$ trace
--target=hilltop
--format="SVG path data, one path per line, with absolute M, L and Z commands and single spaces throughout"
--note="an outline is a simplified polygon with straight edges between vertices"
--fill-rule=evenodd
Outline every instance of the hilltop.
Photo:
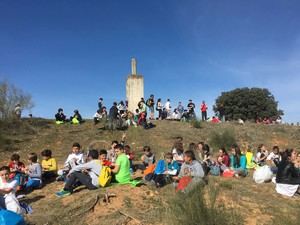
M 182 136 L 186 150 L 190 142 L 205 141 L 211 145 L 214 152 L 218 151 L 216 144 L 213 140 L 213 136 L 220 134 L 226 131 L 233 135 L 242 149 L 249 145 L 254 147 L 263 142 L 270 150 L 273 145 L 278 145 L 283 149 L 288 147 L 297 149 L 300 144 L 300 127 L 283 125 L 260 125 L 249 123 L 242 125 L 231 123 L 215 124 L 201 123 L 199 128 L 194 128 L 191 124 L 173 121 L 155 121 L 156 127 L 149 130 L 131 127 L 126 131 L 108 131 L 103 129 L 103 123 L 95 126 L 90 120 L 78 126 L 68 124 L 58 126 L 51 120 L 35 119 L 14 123 L 0 122 L 0 149 L 1 165 L 6 165 L 12 152 L 18 152 L 25 163 L 26 156 L 30 151 L 39 153 L 46 148 L 53 150 L 53 155 L 58 161 L 59 165 L 62 165 L 71 148 L 73 142 L 80 142 L 85 152 L 90 148 L 104 148 L 108 149 L 112 140 L 120 140 L 123 133 L 126 132 L 127 142 L 132 148 L 137 159 L 142 153 L 143 145 L 149 145 L 160 159 L 163 152 L 169 152 L 176 136 Z M 134 188 L 130 186 L 109 186 L 108 191 L 117 195 L 115 198 L 111 198 L 111 203 L 107 205 L 100 200 L 101 204 L 97 204 L 93 212 L 85 212 L 94 202 L 97 194 L 103 194 L 107 190 L 101 189 L 94 191 L 81 190 L 74 195 L 60 199 L 53 194 L 61 188 L 63 184 L 52 183 L 28 195 L 25 200 L 32 205 L 34 213 L 26 219 L 32 224 L 140 224 L 141 220 L 145 224 L 166 224 L 164 213 L 169 206 L 169 201 L 175 194 L 171 185 L 158 190 L 151 187 L 145 186 Z M 253 182 L 251 174 L 244 179 L 226 179 L 219 177 L 209 177 L 209 184 L 205 189 L 206 196 L 211 191 L 213 186 L 218 187 L 217 203 L 233 210 L 242 217 L 238 224 L 274 224 L 274 219 L 278 220 L 282 215 L 289 216 L 291 225 L 299 213 L 296 209 L 300 206 L 299 198 L 285 198 L 276 194 L 274 184 L 270 183 L 258 185 Z M 118 211 L 124 212 L 134 218 L 128 219 Z M 134 176 L 140 176 L 139 172 Z

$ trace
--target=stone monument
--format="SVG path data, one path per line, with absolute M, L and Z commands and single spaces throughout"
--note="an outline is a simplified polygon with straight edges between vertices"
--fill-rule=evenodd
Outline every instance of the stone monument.
M 144 96 L 144 79 L 142 75 L 137 75 L 137 71 L 136 67 L 137 63 L 135 58 L 132 58 L 131 61 L 131 74 L 127 77 L 126 88 L 126 98 L 128 102 L 128 110 L 132 112 L 136 112 L 135 111 L 138 107 L 138 103 Z

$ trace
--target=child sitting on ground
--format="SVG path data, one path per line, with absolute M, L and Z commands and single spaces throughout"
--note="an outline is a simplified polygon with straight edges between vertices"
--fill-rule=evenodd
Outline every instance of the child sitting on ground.
M 18 188 L 17 188 L 18 190 L 22 189 L 22 187 L 25 183 L 26 182 L 25 169 L 25 164 L 22 162 L 20 162 L 20 158 L 19 154 L 14 153 L 11 157 L 11 161 L 8 166 L 10 169 L 10 174 L 9 178 L 17 180 Z
M 57 176 L 57 164 L 56 159 L 52 157 L 52 151 L 48 149 L 44 149 L 41 154 L 43 159 L 42 162 L 42 177 L 45 181 L 46 180 L 53 178 Z
M 184 154 L 184 162 L 181 167 L 179 174 L 176 178 L 175 176 L 174 179 L 179 181 L 178 185 L 177 190 L 188 191 L 192 189 L 198 184 L 202 182 L 205 175 L 201 163 L 196 160 L 194 152 L 190 151 L 186 151 Z M 184 182 L 185 184 L 186 185 L 181 185 L 181 181 L 183 181 L 188 178 L 188 180 Z
M 1 178 L 0 185 L 0 189 L 2 193 L 5 193 L 4 197 L 6 209 L 14 212 L 21 215 L 25 213 L 25 211 L 21 206 L 15 194 L 16 193 L 18 184 L 16 180 L 10 180 L 9 177 L 10 171 L 9 167 L 5 166 L 4 166 L 0 168 L 0 174 Z
M 181 141 L 176 141 L 174 144 L 174 148 L 172 150 L 173 160 L 177 161 L 177 163 L 178 163 L 180 167 L 184 161 L 184 156 L 183 151 L 184 153 L 183 144 Z
M 84 163 L 83 153 L 81 151 L 81 147 L 79 143 L 75 142 L 72 146 L 72 153 L 68 155 L 67 159 L 64 164 L 64 168 L 58 171 L 58 175 L 59 175 L 56 180 L 59 181 L 65 181 L 66 177 L 70 170 L 76 166 Z
M 40 164 L 37 161 L 38 158 L 36 153 L 30 153 L 28 156 L 28 160 L 29 164 L 27 168 L 25 168 L 26 173 L 28 176 L 28 180 L 25 186 L 25 189 L 28 190 L 32 189 L 39 188 L 42 186 L 42 168 Z
M 144 152 L 144 153 L 141 158 L 143 164 L 142 169 L 144 170 L 150 165 L 154 164 L 155 162 L 155 157 L 154 153 L 151 152 L 151 148 L 148 146 L 144 146 L 143 150 Z
M 166 153 L 164 157 L 164 160 L 159 160 L 156 166 L 154 173 L 153 180 L 155 183 L 156 187 L 162 187 L 168 183 L 172 182 L 172 177 L 177 175 L 179 171 L 180 168 L 177 162 L 173 160 L 173 156 L 172 153 L 168 152 L 170 153 Z
M 103 167 L 104 166 L 112 167 L 112 161 L 111 163 L 108 159 L 107 161 L 107 151 L 105 149 L 101 149 L 99 153 L 99 158 Z
M 130 169 L 132 173 L 134 170 L 133 161 L 134 157 L 134 153 L 130 151 L 132 150 L 131 149 L 129 145 L 125 145 L 124 147 L 124 151 L 128 158 L 130 162 Z
M 88 153 L 88 162 L 80 165 L 78 165 L 71 169 L 68 175 L 67 176 L 67 181 L 62 191 L 55 193 L 59 197 L 64 197 L 69 195 L 73 193 L 74 189 L 79 185 L 83 185 L 87 187 L 89 190 L 93 190 L 98 188 L 99 186 L 99 178 L 102 167 L 101 163 L 99 159 L 99 154 L 97 150 L 90 150 Z

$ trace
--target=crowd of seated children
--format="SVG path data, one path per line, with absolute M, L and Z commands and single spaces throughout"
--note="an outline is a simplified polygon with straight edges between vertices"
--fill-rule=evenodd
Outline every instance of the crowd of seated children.
M 164 160 L 160 160 L 158 161 L 154 171 L 152 179 L 157 187 L 162 187 L 167 184 L 172 182 L 173 181 L 172 177 L 178 175 L 180 168 L 177 162 L 173 160 L 173 154 L 169 152 L 164 155 Z
M 73 193 L 74 189 L 80 185 L 84 185 L 85 186 L 90 190 L 97 189 L 97 187 L 99 187 L 98 177 L 99 177 L 102 165 L 99 159 L 99 154 L 97 150 L 90 150 L 88 153 L 87 159 L 87 163 L 77 165 L 69 171 L 66 182 L 63 189 L 55 194 L 59 197 L 62 197 L 67 196 Z
M 64 181 L 66 180 L 66 176 L 69 172 L 70 170 L 76 166 L 84 163 L 84 159 L 83 154 L 81 151 L 81 147 L 79 143 L 75 142 L 72 146 L 72 151 L 68 156 L 64 164 L 64 167 L 57 172 L 58 174 L 57 181 Z
M 24 163 L 20 161 L 20 157 L 19 154 L 14 153 L 14 155 L 13 153 L 10 159 L 12 159 L 11 160 L 8 165 L 8 166 L 10 169 L 10 173 L 9 178 L 12 179 L 16 180 L 18 185 L 18 190 L 22 189 L 24 185 L 26 182 L 25 168 L 25 164 Z
M 0 168 L 0 193 L 3 193 L 4 195 L 2 199 L 2 206 L 6 209 L 21 215 L 25 214 L 26 212 L 24 208 L 22 208 L 15 194 L 17 190 L 18 184 L 17 180 L 13 180 L 9 178 L 10 173 L 10 169 L 8 166 L 4 166 Z
M 56 177 L 57 175 L 57 164 L 56 159 L 52 157 L 52 152 L 50 149 L 46 149 L 41 152 L 41 154 L 43 159 L 41 164 L 42 166 L 42 177 L 43 181 L 49 180 Z
M 282 154 L 282 158 L 278 165 L 278 170 L 276 176 L 276 189 L 277 193 L 291 197 L 292 196 L 296 193 L 299 187 L 300 183 L 300 177 L 298 172 L 295 166 L 296 164 L 297 156 L 297 152 L 293 149 L 286 149 Z
M 61 108 L 59 108 L 57 113 L 55 114 L 56 124 L 62 124 L 66 122 L 70 122 L 69 121 L 66 116 L 63 112 L 63 109 Z
M 42 185 L 42 169 L 41 165 L 36 161 L 38 161 L 38 157 L 36 153 L 32 153 L 28 154 L 28 165 L 25 169 L 25 173 L 27 174 L 28 178 L 28 180 L 25 186 L 25 190 L 32 190 L 38 188 L 40 188 Z

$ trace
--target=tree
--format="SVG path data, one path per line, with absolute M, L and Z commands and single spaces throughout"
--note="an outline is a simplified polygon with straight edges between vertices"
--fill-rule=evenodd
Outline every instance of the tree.
M 24 109 L 30 109 L 34 106 L 31 95 L 16 87 L 12 84 L 11 84 L 6 81 L 1 81 L 0 84 L 0 119 L 8 119 L 13 117 L 14 115 L 14 111 L 16 104 L 20 104 L 21 108 Z
M 255 120 L 259 118 L 271 118 L 275 119 L 279 116 L 283 116 L 283 111 L 278 109 L 278 103 L 268 89 L 262 88 L 238 88 L 228 92 L 222 92 L 220 96 L 216 100 L 216 102 L 213 108 L 216 114 L 219 112 L 221 108 L 227 120 L 235 120 L 239 119 L 248 120 Z

